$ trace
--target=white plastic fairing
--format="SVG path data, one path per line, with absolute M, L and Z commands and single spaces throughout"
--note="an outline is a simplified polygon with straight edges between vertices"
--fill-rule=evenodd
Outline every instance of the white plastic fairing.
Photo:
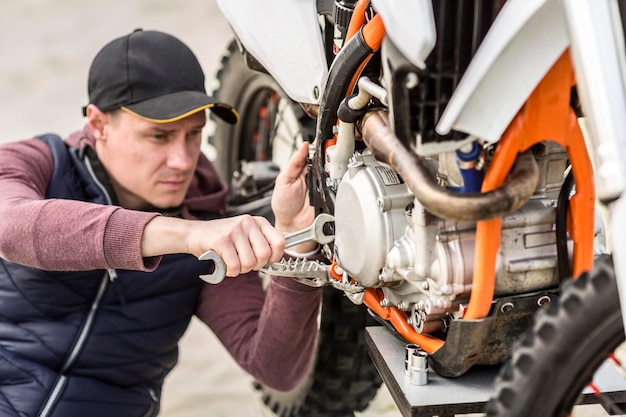
M 315 104 L 319 101 L 327 74 L 327 67 L 320 30 L 315 0 L 291 0 L 287 1 L 267 0 L 217 0 L 218 6 L 228 21 L 236 35 L 245 48 L 274 78 L 290 98 L 299 102 Z
M 434 16 L 432 8 L 432 0 L 373 0 L 372 4 L 382 19 L 385 27 L 386 35 L 407 60 L 421 69 L 425 68 L 425 61 L 435 45 L 436 35 Z
M 447 106 L 436 128 L 437 132 L 442 135 L 447 134 L 453 129 L 493 142 L 498 140 L 528 97 L 543 77 L 569 45 L 569 37 L 560 0 L 507 0 L 487 35 L 484 39 Z

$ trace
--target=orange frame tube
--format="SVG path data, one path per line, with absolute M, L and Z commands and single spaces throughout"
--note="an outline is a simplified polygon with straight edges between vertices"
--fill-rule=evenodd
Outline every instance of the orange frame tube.
M 576 186 L 576 193 L 570 200 L 569 219 L 577 219 L 568 223 L 568 229 L 574 244 L 573 273 L 577 275 L 593 266 L 593 240 L 595 212 L 595 193 L 592 167 L 586 149 L 582 132 L 570 104 L 571 89 L 575 82 L 569 51 L 560 57 L 529 98 L 503 136 L 484 180 L 482 191 L 490 191 L 502 185 L 512 166 L 517 154 L 540 142 L 547 140 L 554 140 L 566 149 L 571 163 Z M 496 259 L 500 244 L 502 218 L 478 222 L 476 233 L 475 265 L 470 300 L 464 315 L 464 319 L 479 319 L 487 316 L 491 308 L 495 286 L 495 271 Z
M 359 0 L 356 5 L 352 15 L 345 41 L 346 42 L 357 32 L 362 29 L 365 42 L 373 51 L 377 51 L 382 44 L 383 39 L 385 35 L 385 30 L 383 22 L 379 15 L 375 15 L 369 22 L 365 23 L 365 9 L 370 0 Z M 346 97 L 351 94 L 364 68 L 371 58 L 371 53 L 360 65 L 355 72 L 345 92 Z M 335 144 L 337 139 L 336 134 L 331 138 L 324 141 L 324 153 L 331 146 Z
M 381 18 L 379 15 L 375 15 L 363 28 L 362 32 L 365 42 L 373 51 L 377 51 L 381 46 L 386 32 Z M 364 68 L 371 58 L 371 53 L 359 67 L 352 78 L 345 95 L 351 94 Z
M 373 288 L 366 288 L 363 302 L 380 317 L 385 320 L 390 322 L 399 333 L 408 341 L 419 345 L 425 351 L 430 354 L 433 353 L 443 346 L 445 342 L 427 334 L 418 334 L 407 322 L 408 317 L 406 312 L 402 311 L 395 307 L 383 307 L 379 304 L 383 297 L 381 290 Z
M 363 303 L 383 320 L 389 321 L 402 337 L 412 343 L 418 344 L 425 351 L 430 354 L 435 352 L 444 345 L 444 341 L 430 335 L 417 333 L 408 323 L 408 316 L 406 312 L 402 311 L 395 307 L 383 307 L 380 302 L 383 298 L 382 290 L 375 288 L 366 288 L 364 291 Z M 337 265 L 334 260 L 329 269 L 331 277 L 339 281 L 343 278 L 336 270 Z
M 345 42 L 347 42 L 366 22 L 366 14 L 365 16 L 367 6 L 370 0 L 358 0 L 353 11 L 348 28 L 346 33 Z

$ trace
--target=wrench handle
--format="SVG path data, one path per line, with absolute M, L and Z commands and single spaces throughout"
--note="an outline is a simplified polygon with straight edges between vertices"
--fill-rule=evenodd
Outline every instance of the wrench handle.
M 206 282 L 212 284 L 217 284 L 221 282 L 225 278 L 226 274 L 226 265 L 223 259 L 213 250 L 209 250 L 198 257 L 199 260 L 204 261 L 212 261 L 214 265 L 214 269 L 212 273 L 199 275 L 199 277 Z

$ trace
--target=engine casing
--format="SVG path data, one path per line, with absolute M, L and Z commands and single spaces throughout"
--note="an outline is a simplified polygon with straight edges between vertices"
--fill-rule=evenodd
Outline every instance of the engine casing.
M 410 192 L 400 177 L 388 166 L 377 161 L 372 155 L 365 153 L 353 157 L 337 190 L 335 209 L 335 236 L 334 254 L 339 266 L 363 287 L 381 287 L 385 296 L 383 303 L 411 312 L 413 326 L 420 332 L 440 327 L 445 314 L 458 312 L 459 305 L 467 301 L 471 292 L 475 245 L 475 223 L 462 223 L 438 218 L 426 211 Z M 547 143 L 538 158 L 541 175 L 536 193 L 521 209 L 503 217 L 501 243 L 497 256 L 495 296 L 527 293 L 558 286 L 555 222 L 556 216 L 556 203 L 566 165 L 566 153 L 557 144 Z M 449 156 L 442 156 L 432 166 L 441 181 L 449 182 L 459 178 L 446 160 Z

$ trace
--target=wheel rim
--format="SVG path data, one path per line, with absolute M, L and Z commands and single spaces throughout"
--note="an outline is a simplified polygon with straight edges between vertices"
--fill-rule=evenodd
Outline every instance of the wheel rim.
M 273 89 L 265 87 L 260 87 L 254 91 L 244 111 L 244 116 L 241 129 L 239 154 L 237 156 L 237 161 L 272 161 L 282 168 L 293 153 L 303 141 L 302 133 L 298 117 L 294 107 L 289 100 Z

